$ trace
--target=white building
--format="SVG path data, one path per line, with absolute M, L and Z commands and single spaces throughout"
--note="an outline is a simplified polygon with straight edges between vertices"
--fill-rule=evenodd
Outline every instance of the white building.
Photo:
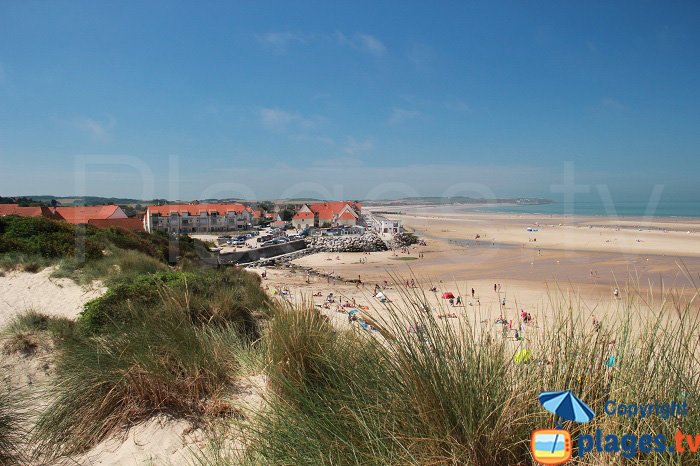
M 365 215 L 365 221 L 372 230 L 381 235 L 395 235 L 404 231 L 401 220 L 391 220 L 383 216 L 370 213 Z
M 253 222 L 253 214 L 249 208 L 241 204 L 172 204 L 159 206 L 149 206 L 144 217 L 144 227 L 147 232 L 160 231 L 175 234 L 181 234 L 215 232 L 224 232 L 238 230 L 244 230 L 252 228 Z

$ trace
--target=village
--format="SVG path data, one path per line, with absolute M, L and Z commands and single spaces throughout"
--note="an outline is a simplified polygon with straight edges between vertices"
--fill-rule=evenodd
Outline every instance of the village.
M 18 204 L 0 204 L 0 216 L 13 215 L 29 217 L 43 217 L 76 225 L 89 225 L 99 228 L 115 228 L 152 233 L 161 232 L 173 238 L 183 235 L 188 235 L 211 244 L 211 251 L 220 254 L 224 263 L 233 264 L 243 261 L 253 262 L 295 252 L 311 244 L 315 246 L 314 250 L 365 251 L 386 249 L 381 241 L 388 242 L 404 230 L 400 221 L 392 220 L 368 211 L 363 212 L 361 203 L 356 201 L 335 201 L 292 204 L 288 202 L 264 203 L 270 210 L 265 210 L 256 203 L 202 203 L 194 201 L 189 203 L 178 203 L 146 206 L 144 211 L 131 216 L 119 205 L 73 206 L 22 206 Z M 349 240 L 345 246 L 337 242 L 332 246 L 322 240 L 310 239 L 321 236 L 342 236 Z M 232 253 L 240 253 L 261 248 L 266 250 L 253 256 L 245 255 L 231 256 Z M 307 238 L 295 247 L 287 244 Z

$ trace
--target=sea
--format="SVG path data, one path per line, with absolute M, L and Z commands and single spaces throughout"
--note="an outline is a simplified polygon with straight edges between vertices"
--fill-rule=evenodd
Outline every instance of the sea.
M 572 203 L 554 202 L 549 204 L 531 205 L 501 205 L 466 207 L 469 211 L 520 213 L 547 215 L 571 215 L 617 217 L 667 217 L 690 218 L 700 218 L 700 201 L 660 201 L 656 203 L 651 203 L 647 201 L 634 201 L 607 203 L 600 201 L 577 201 Z

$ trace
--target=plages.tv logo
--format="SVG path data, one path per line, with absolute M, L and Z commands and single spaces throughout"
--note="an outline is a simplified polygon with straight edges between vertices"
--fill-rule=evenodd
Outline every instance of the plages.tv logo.
M 559 428 L 554 429 L 539 429 L 532 432 L 531 439 L 531 450 L 534 460 L 543 465 L 558 465 L 568 462 L 572 455 L 572 442 L 570 432 Z M 550 412 L 563 419 L 581 423 L 589 422 L 595 415 L 592 409 L 569 390 L 564 391 L 548 392 L 541 393 L 538 398 L 541 405 Z

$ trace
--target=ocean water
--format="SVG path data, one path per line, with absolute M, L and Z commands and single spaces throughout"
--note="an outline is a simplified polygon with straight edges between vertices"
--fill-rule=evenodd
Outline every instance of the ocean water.
M 474 211 L 492 212 L 525 213 L 547 215 L 572 215 L 618 217 L 681 217 L 700 218 L 700 201 L 661 201 L 656 204 L 652 204 L 647 201 L 629 202 L 616 202 L 612 204 L 607 204 L 600 201 L 584 201 L 571 203 L 556 203 L 537 205 L 512 205 L 482 206 L 467 209 Z

